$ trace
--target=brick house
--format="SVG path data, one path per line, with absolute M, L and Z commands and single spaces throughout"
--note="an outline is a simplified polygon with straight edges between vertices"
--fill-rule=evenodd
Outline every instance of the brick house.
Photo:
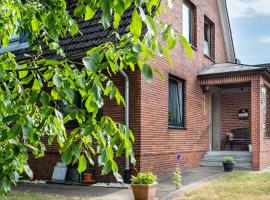
M 247 160 L 254 170 L 259 170 L 270 165 L 270 137 L 268 118 L 268 93 L 270 69 L 268 65 L 253 66 L 238 64 L 235 55 L 226 4 L 226 0 L 179 0 L 174 2 L 174 8 L 167 13 L 156 18 L 170 24 L 187 38 L 193 49 L 193 58 L 188 57 L 180 44 L 170 53 L 173 63 L 173 67 L 169 66 L 165 58 L 157 58 L 151 65 L 161 70 L 167 79 L 163 80 L 156 74 L 151 84 L 146 83 L 139 71 L 127 72 L 129 79 L 130 89 L 130 122 L 129 126 L 136 138 L 134 148 L 138 164 L 136 168 L 142 171 L 151 170 L 159 176 L 166 175 L 175 168 L 177 154 L 181 153 L 181 164 L 183 168 L 187 168 L 199 166 L 203 160 L 213 152 L 218 156 L 227 154 L 245 156 L 251 156 L 251 160 Z M 61 45 L 67 55 L 80 62 L 87 49 L 112 39 L 107 37 L 112 30 L 104 30 L 98 22 L 100 16 L 96 16 L 93 20 L 79 23 L 81 32 L 85 35 L 62 40 Z M 56 162 L 60 160 L 57 145 L 47 146 L 46 156 L 40 159 L 30 158 L 31 166 L 37 179 L 50 179 Z M 103 113 L 111 116 L 114 120 L 124 123 L 124 107 L 117 106 L 115 102 L 106 98 Z M 242 142 L 227 141 L 228 133 L 237 129 L 250 135 Z M 126 27 L 130 22 L 131 13 L 127 12 L 121 22 L 120 31 L 124 32 Z M 125 85 L 122 75 L 118 75 L 112 78 L 117 83 L 123 95 Z M 96 168 L 96 176 L 98 180 L 113 180 L 112 176 L 100 177 L 98 168 Z M 120 172 L 124 173 L 124 158 L 118 161 Z M 19 49 L 15 51 L 21 60 L 20 51 L 27 52 L 27 49 Z M 247 151 L 248 143 L 252 144 L 252 154 Z M 211 163 L 202 162 L 203 165 L 211 165 Z M 51 52 L 45 52 L 48 56 Z M 224 150 L 225 154 L 219 154 Z

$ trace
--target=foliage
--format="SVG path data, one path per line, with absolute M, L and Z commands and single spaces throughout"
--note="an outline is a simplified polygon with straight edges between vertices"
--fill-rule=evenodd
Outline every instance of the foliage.
M 225 156 L 223 160 L 225 161 L 223 162 L 230 163 L 235 163 L 235 161 L 233 157 L 231 156 Z
M 44 157 L 46 149 L 44 140 L 49 144 L 55 142 L 59 144 L 62 161 L 67 165 L 78 163 L 78 172 L 83 172 L 86 168 L 87 163 L 94 164 L 94 160 L 98 156 L 98 164 L 102 169 L 102 175 L 112 172 L 119 182 L 122 178 L 118 173 L 118 166 L 115 159 L 124 153 L 126 157 L 130 157 L 131 163 L 135 163 L 134 153 L 132 147 L 134 137 L 131 131 L 124 125 L 114 122 L 110 117 L 105 115 L 99 118 L 98 114 L 104 104 L 104 97 L 107 96 L 111 99 L 115 99 L 118 104 L 124 104 L 123 97 L 110 78 L 120 70 L 140 70 L 147 82 L 152 82 L 153 72 L 161 74 L 159 70 L 150 66 L 148 61 L 156 56 L 163 56 L 172 65 L 168 51 L 175 47 L 176 41 L 180 41 L 190 56 L 192 51 L 187 41 L 170 26 L 154 19 L 158 15 L 166 8 L 157 0 L 97 0 L 93 1 L 75 0 L 76 5 L 73 13 L 67 10 L 68 6 L 66 0 L 35 0 L 31 1 L 13 0 L 0 0 L 0 40 L 2 46 L 8 46 L 9 38 L 14 34 L 29 33 L 29 46 L 34 51 L 34 56 L 26 55 L 27 60 L 18 62 L 16 57 L 12 52 L 0 53 L 0 173 L 1 193 L 8 193 L 10 189 L 10 183 L 16 184 L 14 178 L 25 172 L 30 178 L 34 177 L 28 163 L 28 154 L 32 153 L 35 157 Z M 101 22 L 104 29 L 113 28 L 115 40 L 100 45 L 87 51 L 87 54 L 79 64 L 67 56 L 59 44 L 60 38 L 81 34 L 77 20 L 91 20 L 97 11 L 101 12 Z M 132 10 L 132 21 L 125 34 L 119 36 L 118 28 L 121 17 L 127 8 Z M 67 133 L 65 126 L 71 120 L 77 121 L 78 125 L 71 133 Z M 60 101 L 69 104 L 69 113 L 63 115 L 58 107 Z M 75 93 L 80 93 L 83 107 L 79 108 L 75 103 Z M 42 51 L 47 48 L 56 53 L 54 57 L 47 58 Z M 172 8 L 172 0 L 167 0 L 168 7 Z M 162 37 L 162 41 L 158 40 L 158 35 Z
M 178 189 L 181 187 L 181 180 L 182 176 L 181 173 L 180 166 L 178 165 L 173 173 L 173 175 L 172 179 L 174 184 L 175 184 L 177 190 Z
M 176 187 L 176 189 L 179 189 L 181 186 L 181 178 L 182 178 L 180 166 L 181 155 L 179 153 L 177 156 L 177 165 L 174 172 L 173 173 L 172 180 Z
M 132 184 L 151 184 L 156 183 L 157 179 L 157 175 L 156 177 L 152 172 L 140 172 L 136 175 L 138 176 L 132 176 L 132 180 L 131 178 Z

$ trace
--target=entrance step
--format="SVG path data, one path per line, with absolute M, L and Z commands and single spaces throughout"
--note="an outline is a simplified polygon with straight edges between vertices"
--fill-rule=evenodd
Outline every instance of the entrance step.
M 204 157 L 201 163 L 201 166 L 217 167 L 222 166 L 222 162 L 225 156 L 233 156 L 236 162 L 235 166 L 236 168 L 240 168 L 251 169 L 252 167 L 252 163 L 251 165 L 252 160 L 252 156 L 250 152 L 240 151 L 208 151 L 206 155 Z

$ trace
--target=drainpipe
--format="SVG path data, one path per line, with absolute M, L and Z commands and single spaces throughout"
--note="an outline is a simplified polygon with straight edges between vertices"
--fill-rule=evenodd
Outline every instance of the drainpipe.
M 129 129 L 129 79 L 127 74 L 117 65 L 118 68 L 121 75 L 124 77 L 125 81 L 125 106 L 126 104 L 125 111 L 125 124 Z M 131 176 L 130 167 L 129 157 L 125 157 L 125 165 L 124 178 L 124 182 L 126 183 L 130 183 Z

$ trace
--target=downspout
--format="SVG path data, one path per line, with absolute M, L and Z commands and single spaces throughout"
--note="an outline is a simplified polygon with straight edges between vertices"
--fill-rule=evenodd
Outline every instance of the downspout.
M 124 77 L 125 81 L 125 124 L 128 129 L 129 127 L 129 79 L 127 74 L 117 65 L 118 68 L 121 75 Z M 125 165 L 124 178 L 124 182 L 126 183 L 130 183 L 131 176 L 130 167 L 129 157 L 125 157 Z

